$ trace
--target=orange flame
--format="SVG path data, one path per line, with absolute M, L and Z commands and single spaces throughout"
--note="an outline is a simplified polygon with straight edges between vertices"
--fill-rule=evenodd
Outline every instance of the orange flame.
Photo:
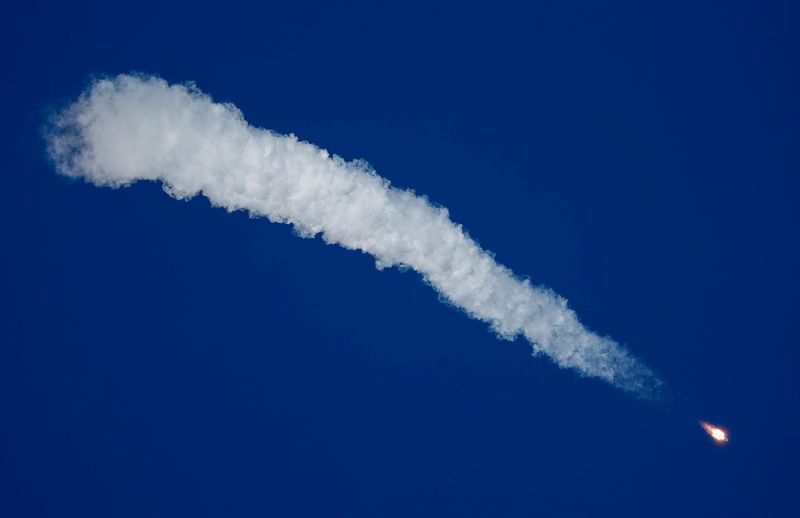
M 728 440 L 728 435 L 727 431 L 721 428 L 706 422 L 700 421 L 700 424 L 703 428 L 717 443 L 722 444 L 726 443 Z

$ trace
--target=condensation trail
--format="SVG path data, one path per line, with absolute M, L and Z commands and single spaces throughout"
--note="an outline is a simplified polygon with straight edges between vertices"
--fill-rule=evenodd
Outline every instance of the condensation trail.
M 361 161 L 347 162 L 307 142 L 249 125 L 234 105 L 216 103 L 192 84 L 172 84 L 154 76 L 120 75 L 114 78 L 97 80 L 74 103 L 54 115 L 45 132 L 49 155 L 56 169 L 64 175 L 83 178 L 99 186 L 122 187 L 139 180 L 160 180 L 168 194 L 181 199 L 203 194 L 215 205 L 290 224 L 304 237 L 320 235 L 325 242 L 372 254 L 379 269 L 395 266 L 413 268 L 448 302 L 474 318 L 488 323 L 501 338 L 512 339 L 522 334 L 531 343 L 534 353 L 547 355 L 558 365 L 604 380 L 643 399 L 657 398 L 662 384 L 653 372 L 612 339 L 595 334 L 584 327 L 562 297 L 545 288 L 535 286 L 495 261 L 493 255 L 482 249 L 449 216 L 448 211 L 409 191 L 396 188 Z

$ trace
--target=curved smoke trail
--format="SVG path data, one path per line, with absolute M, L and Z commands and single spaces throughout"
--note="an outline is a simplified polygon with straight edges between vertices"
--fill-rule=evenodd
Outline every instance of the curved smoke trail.
M 488 323 L 502 337 L 509 340 L 521 334 L 531 343 L 534 353 L 548 355 L 558 366 L 573 368 L 583 375 L 596 377 L 648 400 L 657 397 L 661 383 L 651 371 L 610 338 L 598 336 L 585 328 L 561 296 L 517 277 L 469 238 L 460 225 L 451 222 L 446 208 L 437 207 L 408 190 L 396 189 L 361 161 L 347 162 L 309 143 L 249 125 L 235 105 L 215 103 L 192 84 L 172 84 L 153 76 L 124 75 L 95 81 L 76 102 L 54 116 L 45 133 L 49 155 L 59 173 L 85 179 L 99 186 L 121 187 L 139 180 L 160 180 L 168 194 L 180 199 L 203 193 L 214 205 L 266 217 L 271 221 L 292 224 L 302 237 L 320 235 L 327 242 L 374 255 L 378 269 L 400 265 L 416 270 L 445 299 L 472 317 Z

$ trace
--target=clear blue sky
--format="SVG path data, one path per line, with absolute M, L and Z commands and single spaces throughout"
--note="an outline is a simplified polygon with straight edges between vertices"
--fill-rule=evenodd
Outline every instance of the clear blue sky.
M 276 516 L 797 516 L 798 465 L 797 298 L 800 50 L 799 14 L 792 2 L 536 2 L 524 9 L 497 2 L 475 5 L 332 5 L 141 2 L 71 6 L 15 1 L 0 7 L 2 187 L 0 197 L 0 515 L 93 517 Z M 49 108 L 76 97 L 93 73 L 152 72 L 172 82 L 194 81 L 218 100 L 236 103 L 251 124 L 296 135 L 349 159 L 365 158 L 386 178 L 442 204 L 500 262 L 565 296 L 586 325 L 627 345 L 669 384 L 675 399 L 655 406 L 531 356 L 525 341 L 501 342 L 481 324 L 440 303 L 414 272 L 377 271 L 367 256 L 293 236 L 289 227 L 213 208 L 203 199 L 177 203 L 152 183 L 114 191 L 59 177 L 46 161 L 39 132 Z M 731 443 L 719 448 L 696 425 L 697 418 L 723 424 L 731 430 Z

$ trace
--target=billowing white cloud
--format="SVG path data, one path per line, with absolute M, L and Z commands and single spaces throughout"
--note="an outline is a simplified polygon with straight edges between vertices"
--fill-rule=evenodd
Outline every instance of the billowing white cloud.
M 476 319 L 486 322 L 505 340 L 522 335 L 531 343 L 534 353 L 547 355 L 559 366 L 572 368 L 583 375 L 596 377 L 643 398 L 656 398 L 661 383 L 653 373 L 616 342 L 585 329 L 562 297 L 516 276 L 473 241 L 460 226 L 450 220 L 447 209 L 436 206 L 411 191 L 396 188 L 361 161 L 347 162 L 309 143 L 249 125 L 234 105 L 216 103 L 192 84 L 172 84 L 153 76 L 124 75 L 95 81 L 76 102 L 54 116 L 46 132 L 48 152 L 57 170 L 64 175 L 83 178 L 99 186 L 122 187 L 139 180 L 160 180 L 168 194 L 180 199 L 202 194 L 215 205 L 293 225 L 302 237 L 320 235 L 325 242 L 372 254 L 379 269 L 395 266 L 413 268 L 447 301 Z

